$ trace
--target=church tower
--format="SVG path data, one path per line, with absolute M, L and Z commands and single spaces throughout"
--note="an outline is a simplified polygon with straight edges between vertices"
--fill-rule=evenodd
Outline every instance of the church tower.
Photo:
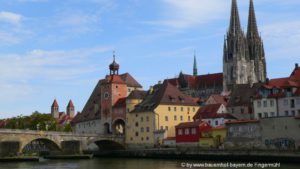
M 56 99 L 53 101 L 53 103 L 51 107 L 51 113 L 52 117 L 57 119 L 58 117 L 59 119 L 59 106 Z
M 243 31 L 241 27 L 238 9 L 236 0 L 232 0 L 231 14 L 230 19 L 230 25 L 226 37 L 224 41 L 223 66 L 223 87 L 225 91 L 232 89 L 235 84 L 244 84 L 248 83 L 248 65 L 249 59 L 247 42 Z
M 71 99 L 68 104 L 66 109 L 67 115 L 69 115 L 72 119 L 74 117 L 75 111 L 75 107 Z
M 196 58 L 196 54 L 194 54 L 194 58 L 193 67 L 193 76 L 197 76 L 198 74 L 197 65 Z
M 223 90 L 226 91 L 232 90 L 236 84 L 249 84 L 256 83 L 260 81 L 264 82 L 266 78 L 266 64 L 265 60 L 263 43 L 259 34 L 256 22 L 253 0 L 250 0 L 249 14 L 247 35 L 245 35 L 241 27 L 238 9 L 237 4 L 237 0 L 232 0 L 232 3 L 229 29 L 226 36 L 224 40 L 223 61 Z
M 251 64 L 250 62 L 250 72 L 254 75 L 250 76 L 252 77 L 251 81 L 254 82 L 265 82 L 267 77 L 266 64 L 264 49 L 264 46 L 261 38 L 259 34 L 256 19 L 254 7 L 253 2 L 253 0 L 250 0 L 249 13 L 248 21 L 247 38 L 248 47 Z

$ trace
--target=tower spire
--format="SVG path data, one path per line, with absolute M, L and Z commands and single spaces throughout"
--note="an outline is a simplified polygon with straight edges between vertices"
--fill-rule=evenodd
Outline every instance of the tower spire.
M 238 9 L 237 2 L 236 0 L 232 0 L 231 14 L 230 18 L 230 22 L 229 33 L 236 35 L 237 33 L 237 32 L 241 31 L 241 27 L 239 15 Z
M 197 68 L 196 56 L 196 52 L 194 50 L 194 57 L 193 70 L 193 76 L 197 76 L 198 75 Z
M 257 25 L 255 13 L 253 2 L 253 0 L 250 0 L 249 12 L 248 23 L 247 37 L 250 38 L 248 37 L 254 36 L 259 37 L 259 35 Z

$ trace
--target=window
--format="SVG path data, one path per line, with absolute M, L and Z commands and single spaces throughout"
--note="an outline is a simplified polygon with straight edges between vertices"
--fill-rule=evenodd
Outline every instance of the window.
M 141 132 L 144 132 L 144 128 L 142 126 L 141 128 Z
M 175 114 L 174 119 L 174 121 L 177 121 L 177 116 Z
M 266 118 L 268 118 L 268 113 L 266 111 L 264 114 L 265 119 Z
M 241 114 L 245 113 L 244 112 L 244 108 L 241 108 Z
M 187 129 L 189 128 L 185 129 L 185 135 L 189 135 L 189 129 Z
M 138 123 L 137 121 L 135 124 L 135 125 L 137 128 L 139 124 Z
M 141 137 L 141 141 L 145 140 L 143 139 L 145 138 Z
M 285 111 L 285 116 L 289 116 L 289 111 Z
M 261 101 L 257 101 L 257 107 L 259 107 L 260 109 L 261 105 Z
M 267 100 L 263 101 L 263 106 L 266 107 L 267 107 L 267 101 L 265 101 Z
M 300 105 L 300 98 L 297 98 L 296 101 L 297 104 Z
M 273 107 L 274 105 L 274 100 L 270 100 L 270 106 Z
M 184 111 L 184 107 L 181 107 L 181 111 L 183 112 Z
M 190 107 L 189 108 L 188 106 L 187 111 L 190 112 Z
M 188 117 L 188 121 L 191 121 L 191 119 L 189 115 Z
M 183 116 L 180 116 L 180 120 L 183 121 Z M 299 112 L 299 115 L 300 115 L 300 112 Z M 300 111 L 300 110 L 299 110 Z
M 294 110 L 292 111 L 290 112 L 292 112 L 292 116 L 295 116 L 296 114 Z
M 168 111 L 171 111 L 171 107 L 168 107 Z
M 211 121 L 209 119 L 208 123 L 211 124 Z
M 271 112 L 271 117 L 275 117 L 275 113 L 273 112 Z
M 137 132 L 134 134 L 137 136 L 140 134 Z
M 117 84 L 116 87 L 117 88 L 118 88 Z
M 215 122 L 215 126 L 218 126 L 219 124 L 217 119 Z
M 174 107 L 174 111 L 176 112 L 177 111 L 177 107 Z
M 168 121 L 168 116 L 165 116 L 165 121 Z
M 165 130 L 168 130 L 168 126 L 165 126 Z
M 141 122 L 145 121 L 144 120 L 142 116 L 141 118 Z
M 295 100 L 293 99 L 291 99 L 290 107 L 293 108 L 295 108 Z
M 196 135 L 196 128 L 192 128 L 192 132 L 191 130 L 192 135 Z
M 298 116 L 300 116 L 300 110 L 298 110 Z
M 178 129 L 178 135 L 182 135 L 182 129 Z
M 286 99 L 284 99 L 284 106 L 288 106 L 288 100 Z
M 195 112 L 195 108 L 193 106 L 193 112 Z
M 149 116 L 146 116 L 146 120 L 148 123 L 149 119 Z
M 146 127 L 146 132 L 150 132 L 150 128 L 148 127 Z
M 149 137 L 146 137 L 147 142 L 149 139 Z

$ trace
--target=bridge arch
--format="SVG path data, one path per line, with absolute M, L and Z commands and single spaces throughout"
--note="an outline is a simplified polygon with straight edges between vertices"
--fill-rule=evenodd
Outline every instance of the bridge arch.
M 94 142 L 98 147 L 100 151 L 103 150 L 123 150 L 125 149 L 124 145 L 116 141 L 110 140 L 98 140 Z
M 50 138 L 38 137 L 40 138 L 36 138 L 32 139 L 22 142 L 20 149 L 22 153 L 38 153 L 45 152 L 49 153 L 50 152 L 54 152 L 61 151 L 61 147 L 59 143 L 57 141 L 49 139 Z
M 115 119 L 112 124 L 112 133 L 118 135 L 125 135 L 125 120 L 121 118 L 117 118 L 119 119 Z

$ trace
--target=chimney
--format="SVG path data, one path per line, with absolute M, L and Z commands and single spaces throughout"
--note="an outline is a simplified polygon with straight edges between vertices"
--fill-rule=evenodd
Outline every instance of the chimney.
M 296 70 L 299 66 L 298 63 L 296 63 L 295 66 Z
M 266 79 L 266 83 L 268 86 L 269 82 L 269 78 Z
M 158 84 L 161 84 L 161 81 L 158 81 Z

